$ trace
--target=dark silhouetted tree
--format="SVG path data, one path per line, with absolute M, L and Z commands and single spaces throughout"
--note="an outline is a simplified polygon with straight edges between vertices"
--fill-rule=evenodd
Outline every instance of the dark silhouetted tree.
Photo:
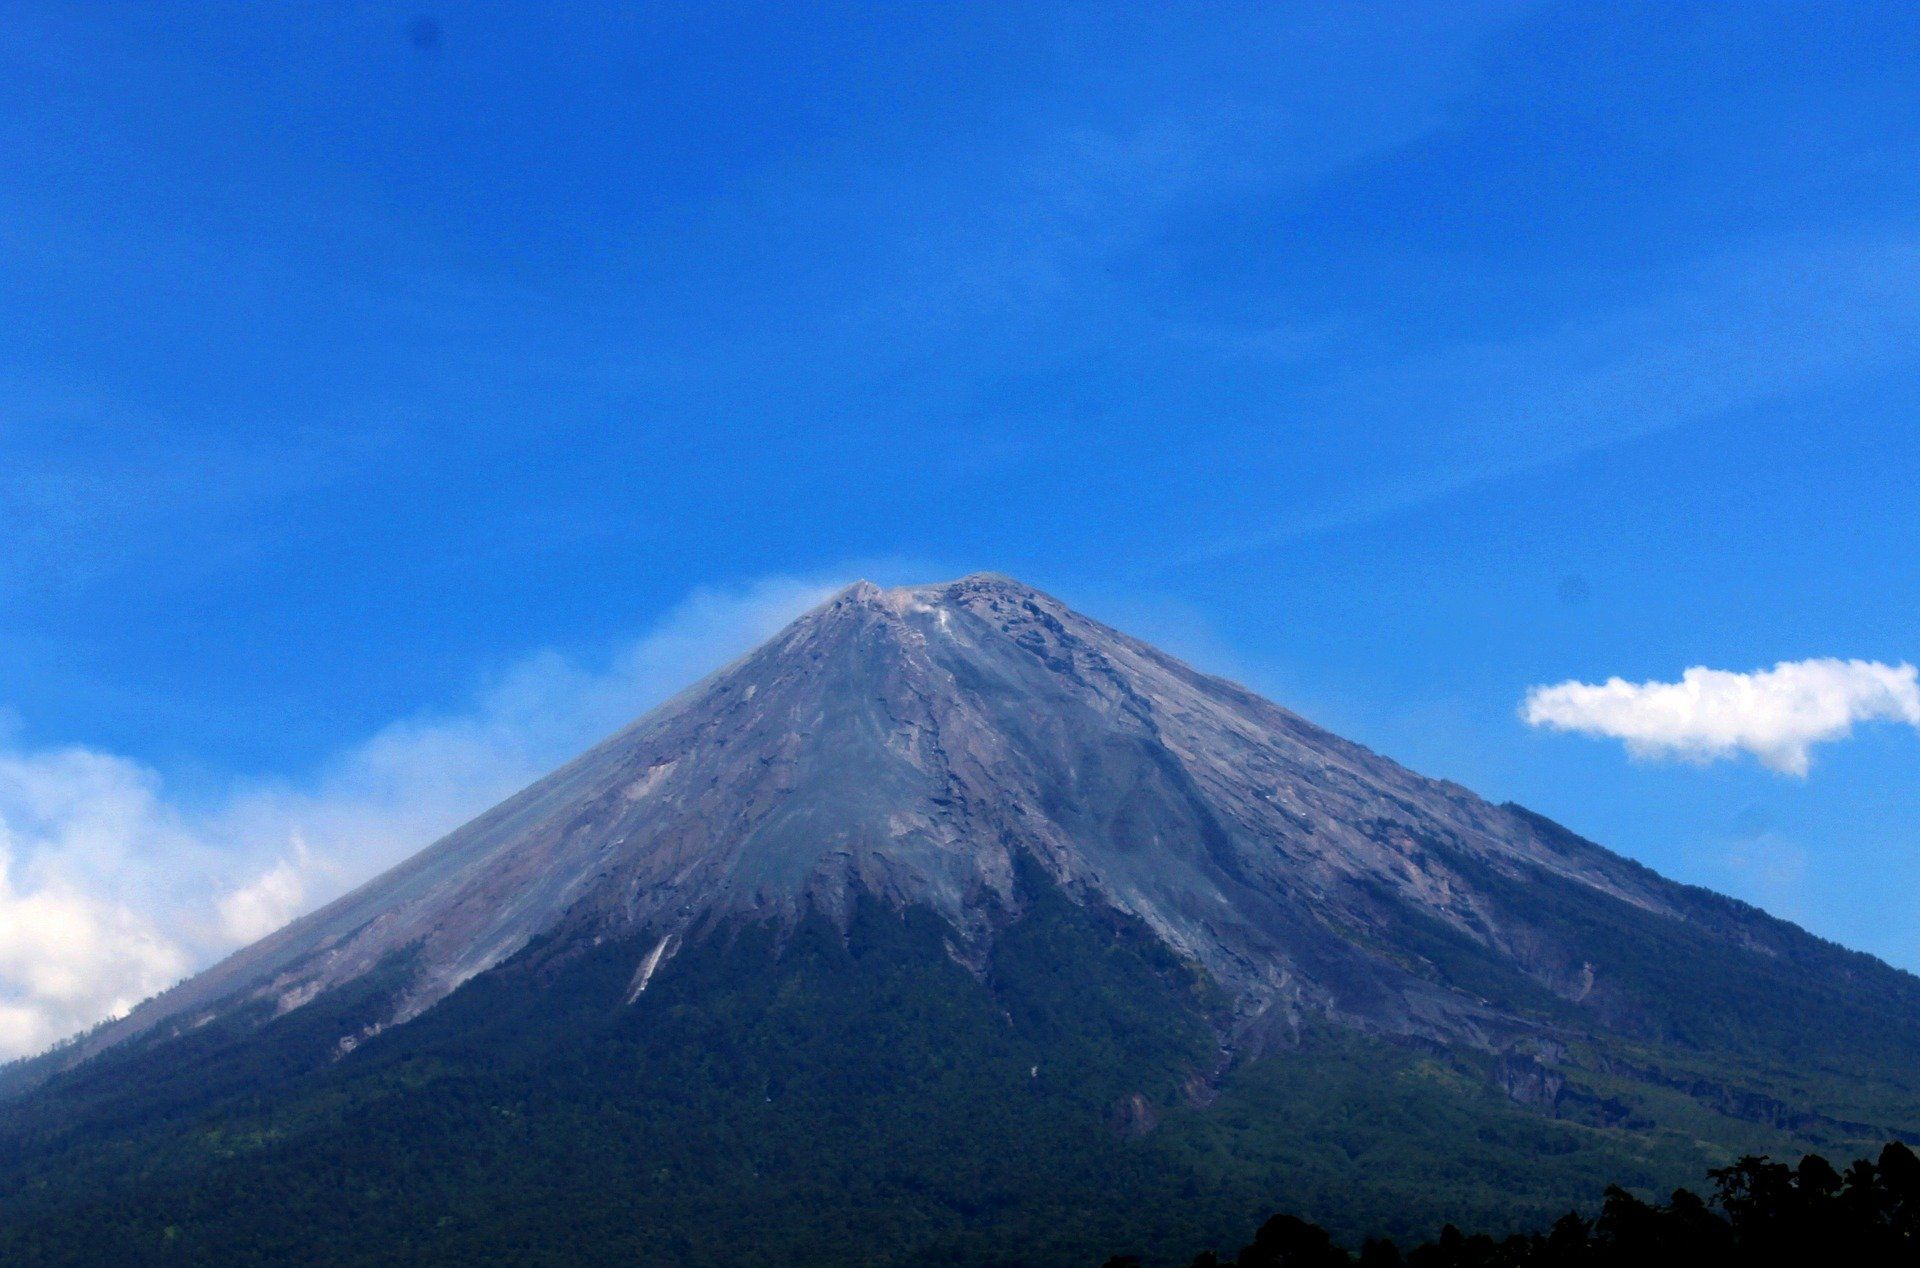
M 1599 1216 L 1591 1222 L 1571 1211 L 1543 1235 L 1512 1235 L 1501 1241 L 1446 1225 L 1435 1239 L 1402 1255 L 1391 1241 L 1369 1240 L 1359 1253 L 1359 1268 L 1661 1268 L 1665 1265 L 1725 1265 L 1733 1268 L 1821 1268 L 1828 1264 L 1859 1268 L 1912 1268 L 1920 1263 L 1920 1159 L 1904 1143 L 1887 1144 L 1876 1160 L 1859 1160 L 1841 1174 L 1824 1157 L 1809 1153 L 1794 1167 L 1754 1155 L 1708 1173 L 1714 1184 L 1713 1205 L 1691 1190 L 1677 1189 L 1665 1205 L 1652 1204 L 1616 1186 L 1608 1188 Z M 1331 1268 L 1356 1262 L 1322 1229 L 1294 1216 L 1272 1217 L 1234 1261 L 1238 1268 Z M 1210 1252 L 1195 1260 L 1193 1268 L 1219 1268 L 1219 1258 Z
M 1243 1249 L 1236 1260 L 1237 1268 L 1344 1268 L 1352 1262 L 1346 1252 L 1334 1245 L 1329 1234 L 1317 1225 L 1290 1215 L 1276 1215 L 1263 1224 L 1252 1243 Z
M 1366 1240 L 1361 1249 L 1357 1262 L 1359 1268 L 1402 1268 L 1404 1260 L 1396 1244 L 1390 1240 L 1374 1238 Z

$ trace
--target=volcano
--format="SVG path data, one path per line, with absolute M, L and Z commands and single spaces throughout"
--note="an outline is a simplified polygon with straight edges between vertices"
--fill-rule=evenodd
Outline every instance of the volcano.
M 303 1262 L 1083 1263 L 1122 1249 L 1171 1258 L 1230 1243 L 1275 1208 L 1307 1215 L 1346 1235 L 1421 1233 L 1442 1218 L 1494 1227 L 1538 1222 L 1616 1182 L 1660 1190 L 1746 1150 L 1859 1149 L 1920 1133 L 1920 980 L 1712 892 L 1675 884 L 1532 813 L 1417 774 L 1002 576 L 981 574 L 929 587 L 851 586 L 748 655 L 377 879 L 63 1048 L 0 1072 L 0 1253 L 11 1262 L 297 1259 Z

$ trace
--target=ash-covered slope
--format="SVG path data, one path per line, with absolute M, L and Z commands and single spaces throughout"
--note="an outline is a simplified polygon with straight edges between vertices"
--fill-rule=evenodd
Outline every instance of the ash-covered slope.
M 1920 980 L 1711 893 L 1675 885 L 1528 813 L 1419 776 L 1002 577 L 974 576 L 944 586 L 848 589 L 740 661 L 389 873 L 147 1004 L 78 1045 L 0 1073 L 0 1260 L 10 1263 L 980 1264 L 1094 1263 L 1122 1246 L 1177 1264 L 1284 1208 L 1358 1238 L 1431 1233 L 1442 1219 L 1491 1228 L 1539 1226 L 1615 1182 L 1658 1194 L 1748 1150 L 1859 1155 L 1894 1134 L 1920 1140 Z
M 1658 1028 L 1671 1003 L 1606 970 L 1619 923 L 1683 924 L 1713 941 L 1807 962 L 1813 974 L 1850 973 L 1847 957 L 1741 906 L 1684 889 L 1530 815 L 1412 773 L 1228 682 L 1201 673 L 1004 576 L 976 575 L 949 584 L 886 590 L 861 582 L 800 619 L 756 651 L 375 881 L 145 1005 L 92 1041 L 95 1048 L 153 1027 L 187 1029 L 238 1005 L 293 1009 L 408 952 L 409 974 L 389 1022 L 408 1019 L 537 938 L 636 938 L 635 991 L 691 938 L 733 917 L 793 919 L 813 909 L 843 921 L 855 894 L 934 911 L 955 930 L 956 956 L 972 960 L 1024 903 L 1017 866 L 1029 860 L 1076 901 L 1136 916 L 1177 956 L 1198 966 L 1232 1001 L 1227 1046 L 1256 1052 L 1319 1016 L 1371 1031 L 1419 1035 L 1498 1049 L 1541 1029 L 1544 1014 Z M 1587 922 L 1540 920 L 1547 892 Z

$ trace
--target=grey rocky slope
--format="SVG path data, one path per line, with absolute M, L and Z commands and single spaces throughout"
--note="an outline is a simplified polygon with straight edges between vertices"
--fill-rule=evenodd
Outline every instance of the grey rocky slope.
M 734 917 L 788 919 L 809 908 L 840 915 L 858 893 L 935 909 L 953 926 L 953 955 L 975 963 L 999 922 L 1018 916 L 1020 861 L 1029 859 L 1078 901 L 1129 912 L 1216 983 L 1230 1004 L 1224 1044 L 1246 1053 L 1285 1039 L 1306 1019 L 1499 1050 L 1540 1029 L 1539 1013 L 1482 984 L 1492 973 L 1605 1025 L 1643 1010 L 1632 982 L 1610 980 L 1590 942 L 1528 909 L 1543 887 L 1626 921 L 1685 925 L 1704 938 L 1778 960 L 1826 956 L 1815 940 L 1739 905 L 1678 886 L 1517 808 L 1492 805 L 1459 786 L 1423 778 L 1222 679 L 1210 677 L 1006 577 L 979 574 L 946 584 L 886 590 L 860 582 L 806 615 L 754 652 L 379 878 L 145 1004 L 71 1054 L 75 1059 L 141 1031 L 187 1029 L 242 1005 L 291 1010 L 408 953 L 411 977 L 388 1024 L 407 1020 L 540 936 L 636 939 L 635 992 L 690 939 Z

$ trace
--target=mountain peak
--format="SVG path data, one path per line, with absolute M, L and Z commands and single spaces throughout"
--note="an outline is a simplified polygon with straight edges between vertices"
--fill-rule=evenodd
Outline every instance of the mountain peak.
M 1671 908 L 1671 887 L 1595 847 L 1403 769 L 1225 681 L 1207 676 L 1000 573 L 976 573 L 942 584 L 884 589 L 864 579 L 842 590 L 756 651 L 374 881 L 137 1009 L 101 1042 L 175 1018 L 187 1025 L 251 999 L 290 1010 L 405 953 L 413 967 L 395 1021 L 415 1014 L 535 940 L 636 938 L 660 958 L 703 932 L 740 919 L 792 922 L 810 910 L 843 920 L 859 896 L 935 912 L 964 944 L 988 941 L 1027 904 L 1024 874 L 1140 924 L 1226 991 L 1246 1025 L 1291 1027 L 1304 1012 L 1349 1016 L 1377 1028 L 1426 1034 L 1493 1033 L 1512 1020 L 1355 937 L 1404 908 L 1482 949 L 1496 946 L 1513 920 L 1487 873 L 1550 875 L 1649 911 Z
M 970 594 L 993 594 L 1016 599 L 1049 599 L 1044 593 L 1006 574 L 989 571 L 977 571 L 952 580 L 886 588 L 866 579 L 857 580 L 831 596 L 822 606 L 830 606 L 843 602 L 877 604 L 895 607 L 910 603 L 937 603 Z
M 977 571 L 932 588 L 944 589 L 962 587 L 977 589 L 992 589 L 1015 593 L 1030 594 L 1039 592 L 1007 574 L 994 571 Z
M 1349 1167 L 1342 1191 L 1379 1183 L 1380 1148 L 1350 1134 L 1355 1121 L 1394 1123 L 1388 1141 L 1418 1190 L 1459 1159 L 1460 1139 L 1513 1142 L 1501 1175 L 1531 1177 L 1619 1141 L 1638 1166 L 1686 1140 L 1731 1158 L 1786 1125 L 1839 1138 L 1915 1127 L 1908 1076 L 1920 1052 L 1920 981 L 1819 941 L 1746 906 L 1673 884 L 1532 814 L 1420 776 L 996 573 L 925 586 L 849 585 L 751 653 L 389 872 L 13 1076 L 10 1087 L 78 1097 L 92 1120 L 103 1089 L 129 1087 L 113 1158 L 144 1159 L 156 1120 L 182 1123 L 199 1158 L 206 1140 L 250 1141 L 296 1123 L 324 1165 L 291 1167 L 292 1186 L 252 1181 L 269 1149 L 230 1155 L 241 1193 L 272 1204 L 345 1158 L 412 1160 L 369 1193 L 397 1192 L 429 1172 L 481 1177 L 507 1205 L 544 1185 L 554 1156 L 581 1158 L 551 1209 L 570 1232 L 584 1209 L 635 1227 L 634 1196 L 652 1194 L 655 1249 L 675 1212 L 737 1210 L 763 1192 L 806 1196 L 779 1236 L 814 1221 L 813 1195 L 860 1194 L 832 1229 L 869 1228 L 873 1193 L 919 1213 L 937 1187 L 902 1175 L 901 1158 L 935 1157 L 967 1178 L 940 1238 L 984 1208 L 974 1179 L 1052 1139 L 1087 1143 L 1046 1155 L 1020 1193 L 1047 1187 L 1061 1157 L 1088 1161 L 1090 1188 L 1060 1210 L 1163 1205 L 1110 1194 L 1111 1133 L 1212 1130 L 1218 1145 L 1174 1150 L 1208 1160 L 1209 1178 L 1163 1169 L 1163 1193 L 1291 1186 L 1323 1164 Z M 9 1193 L 74 1192 L 86 1225 L 125 1226 L 87 1173 L 62 1185 L 0 1184 L 0 1241 Z M 1548 1119 L 1514 1123 L 1486 1109 L 1494 1093 L 1577 1121 L 1564 1149 L 1541 1147 Z M 831 1255 L 795 1255 L 791 1238 L 739 1258 L 870 1262 L 914 1257 L 837 1240 Z M 1420 1109 L 1323 1108 L 1326 1088 L 1363 1086 L 1395 1097 L 1417 1087 Z M 174 1108 L 202 1087 L 247 1108 L 218 1133 Z M 854 1143 L 814 1161 L 792 1149 L 851 1123 Z M 451 1166 L 421 1126 L 448 1123 L 462 1162 Z M 1304 1068 L 1312 1099 L 1296 1117 L 1280 1090 Z M 162 1189 L 144 1246 L 182 1205 Z M 343 1187 L 329 1179 L 308 1208 L 334 1212 Z M 1257 1123 L 1286 1144 L 1242 1152 Z M 502 1127 L 502 1106 L 528 1105 L 527 1128 Z M 98 1075 L 58 1071 L 101 1053 Z

